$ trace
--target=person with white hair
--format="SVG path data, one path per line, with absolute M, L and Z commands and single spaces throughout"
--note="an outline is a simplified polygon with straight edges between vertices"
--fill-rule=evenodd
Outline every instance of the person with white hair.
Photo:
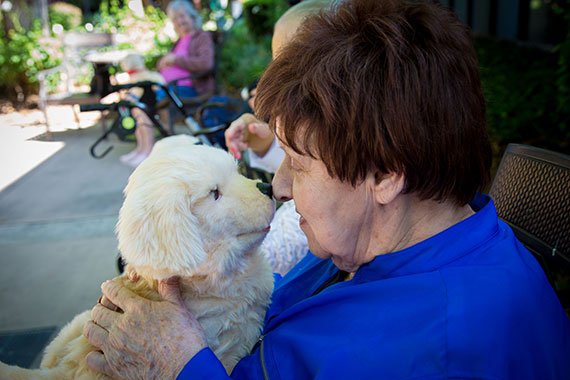
M 212 37 L 208 32 L 201 30 L 202 22 L 201 17 L 190 2 L 183 0 L 176 0 L 169 3 L 167 13 L 179 38 L 172 50 L 158 61 L 157 68 L 167 84 L 175 81 L 176 91 L 181 98 L 193 97 L 203 93 L 212 92 L 214 88 L 214 79 L 212 75 L 190 79 L 190 74 L 209 71 L 214 65 L 214 46 Z M 132 109 L 133 116 L 137 121 L 137 147 L 134 151 L 122 156 L 120 161 L 134 167 L 138 166 L 151 152 L 155 141 L 153 125 L 151 121 L 145 113 L 138 109 Z M 161 88 L 156 94 L 157 101 L 161 100 L 167 96 Z M 168 115 L 161 115 L 162 119 Z
M 158 62 L 158 68 L 167 82 L 180 79 L 176 85 L 183 88 L 180 96 L 187 97 L 214 90 L 214 80 L 212 76 L 197 79 L 183 79 L 194 73 L 208 71 L 214 66 L 214 49 L 212 37 L 208 32 L 202 30 L 202 19 L 190 2 L 183 0 L 176 0 L 169 3 L 167 11 L 168 16 L 173 23 L 179 38 L 171 52 L 162 57 Z M 193 94 L 191 88 L 196 92 Z

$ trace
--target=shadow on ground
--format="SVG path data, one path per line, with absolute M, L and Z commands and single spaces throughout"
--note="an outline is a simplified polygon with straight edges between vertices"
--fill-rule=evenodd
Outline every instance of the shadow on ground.
M 46 141 L 44 135 L 21 138 L 23 129 L 17 129 L 1 124 L 0 133 L 2 166 L 24 168 L 15 181 L 0 191 L 0 305 L 0 360 L 10 357 L 12 362 L 26 364 L 35 357 L 32 367 L 38 363 L 37 353 L 49 339 L 52 333 L 67 323 L 77 314 L 94 306 L 100 294 L 100 283 L 116 275 L 117 242 L 114 233 L 114 228 L 122 201 L 122 191 L 133 169 L 120 163 L 118 157 L 133 148 L 133 144 L 114 142 L 115 148 L 104 159 L 96 160 L 89 155 L 89 147 L 103 131 L 99 125 L 83 129 L 73 129 L 52 133 L 54 141 Z M 50 156 L 38 165 L 19 165 L 23 161 L 49 144 L 56 149 L 47 149 Z M 0 176 L 7 177 L 7 172 L 2 169 Z

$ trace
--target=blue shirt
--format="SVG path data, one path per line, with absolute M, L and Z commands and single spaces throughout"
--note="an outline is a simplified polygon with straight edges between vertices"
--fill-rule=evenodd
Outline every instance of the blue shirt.
M 293 270 L 277 283 L 266 317 L 262 340 L 249 355 L 238 363 L 231 375 L 233 379 L 430 379 L 454 378 L 503 379 L 570 379 L 570 323 L 540 266 L 529 251 L 516 239 L 511 229 L 498 219 L 492 201 L 486 195 L 478 195 L 471 206 L 476 212 L 473 216 L 426 240 L 401 251 L 378 256 L 358 270 L 352 280 L 334 284 L 316 295 L 315 291 L 339 270 L 328 260 L 321 260 L 309 253 Z M 204 349 L 188 362 L 177 379 L 225 379 L 229 378 L 211 350 Z

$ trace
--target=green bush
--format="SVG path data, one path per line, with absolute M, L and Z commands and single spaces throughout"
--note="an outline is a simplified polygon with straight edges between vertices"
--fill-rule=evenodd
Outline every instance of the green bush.
M 51 51 L 49 47 L 39 42 L 43 37 L 41 27 L 41 21 L 35 20 L 32 27 L 28 30 L 23 29 L 15 17 L 11 20 L 14 28 L 5 33 L 3 24 L 6 20 L 0 18 L 0 88 L 2 92 L 12 97 L 16 95 L 26 95 L 37 91 L 37 82 L 36 75 L 38 71 L 56 66 L 61 62 L 58 56 Z M 18 94 L 14 92 L 17 87 Z
M 20 25 L 17 14 L 0 12 L 0 90 L 14 101 L 15 89 L 20 97 L 38 92 L 37 72 L 60 64 L 63 53 L 61 49 L 61 38 L 53 34 L 47 37 L 43 35 L 41 21 L 37 19 L 33 20 L 31 28 L 25 29 Z M 157 57 L 168 51 L 173 43 L 163 32 L 167 15 L 158 8 L 148 6 L 144 19 L 137 18 L 130 9 L 119 0 L 106 0 L 101 3 L 100 12 L 86 19 L 81 19 L 80 11 L 76 12 L 64 12 L 60 10 L 72 7 L 68 4 L 54 3 L 49 8 L 50 25 L 59 24 L 63 26 L 63 31 L 67 32 L 71 30 L 83 30 L 83 23 L 88 22 L 93 23 L 94 31 L 101 32 L 121 33 L 127 37 L 127 41 L 110 48 L 131 49 L 142 45 L 150 47 L 146 54 L 149 67 L 154 68 Z M 89 84 L 92 76 L 92 67 L 87 64 L 80 77 L 74 78 L 77 83 Z M 61 78 L 58 74 L 53 74 L 48 79 L 50 90 L 55 89 Z M 8 15 L 9 20 L 3 20 L 4 15 Z M 8 33 L 3 32 L 8 29 Z
M 149 29 L 154 33 L 153 44 L 150 50 L 147 51 L 145 55 L 146 59 L 145 62 L 148 68 L 153 70 L 156 69 L 158 59 L 169 52 L 173 47 L 175 42 L 161 32 L 164 28 L 167 20 L 167 16 L 160 8 L 150 7 L 145 10 L 146 20 L 148 23 Z
M 508 41 L 500 41 L 488 38 L 477 38 L 476 45 L 481 71 L 483 89 L 487 104 L 488 129 L 493 141 L 501 147 L 509 143 L 523 143 L 555 150 L 568 152 L 569 129 L 563 128 L 568 103 L 561 108 L 559 103 L 561 94 L 557 86 L 558 54 L 541 49 L 524 47 Z
M 81 8 L 73 5 L 59 1 L 49 5 L 48 10 L 50 25 L 58 24 L 62 25 L 64 30 L 72 30 L 80 27 L 82 20 L 82 13 Z
M 124 18 L 129 11 L 128 7 L 120 6 L 121 0 L 103 0 L 100 5 L 99 12 L 93 15 L 90 21 L 91 21 L 94 26 L 96 31 L 107 32 L 120 32 L 124 30 L 120 24 L 120 20 Z
M 228 31 L 225 40 L 220 65 L 220 80 L 229 92 L 235 92 L 247 85 L 254 79 L 260 77 L 272 58 L 271 49 L 271 41 L 274 25 L 289 6 L 284 0 L 249 0 L 244 3 L 244 12 L 242 17 L 236 21 Z
M 59 65 L 63 54 L 53 35 L 47 36 L 43 35 L 41 19 L 32 20 L 32 26 L 28 29 L 23 28 L 19 23 L 18 14 L 1 12 L 0 15 L 0 88 L 10 99 L 19 98 L 33 93 L 37 93 L 38 89 L 37 73 L 42 70 L 48 69 Z M 61 24 L 65 30 L 72 30 L 79 27 L 81 20 L 80 9 L 64 3 L 55 3 L 49 6 L 49 19 L 50 25 Z M 60 80 L 59 75 L 55 74 L 48 77 L 48 87 L 52 89 L 56 87 Z M 5 20 L 3 15 L 8 15 L 11 20 Z M 7 28 L 5 22 L 8 27 L 8 33 L 4 32 Z M 89 84 L 88 79 L 84 81 Z
M 289 7 L 287 3 L 283 0 L 249 0 L 244 3 L 244 19 L 250 33 L 256 38 L 267 36 L 271 36 L 273 31 L 273 27 L 280 17 Z
M 567 11 L 564 16 L 568 29 L 565 41 L 558 45 L 555 50 L 558 54 L 558 66 L 556 84 L 558 91 L 557 111 L 561 118 L 559 125 L 560 130 L 566 134 L 567 139 L 570 138 L 570 11 Z M 570 0 L 566 0 L 567 8 L 570 8 Z
M 220 65 L 220 80 L 229 92 L 234 92 L 247 85 L 254 79 L 261 76 L 261 75 L 271 60 L 271 37 L 266 35 L 255 38 L 248 29 L 244 19 L 239 19 L 228 32 L 225 38 Z

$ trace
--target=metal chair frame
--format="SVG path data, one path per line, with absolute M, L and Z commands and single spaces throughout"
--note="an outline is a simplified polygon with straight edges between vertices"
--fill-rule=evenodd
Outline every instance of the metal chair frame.
M 238 109 L 246 104 L 241 100 L 231 101 L 225 104 L 217 102 L 207 102 L 196 106 L 189 109 L 176 94 L 173 88 L 163 84 L 145 81 L 129 84 L 113 86 L 111 91 L 116 91 L 127 90 L 134 87 L 140 87 L 144 89 L 145 94 L 150 93 L 152 98 L 154 97 L 154 92 L 152 88 L 155 86 L 162 88 L 165 92 L 169 100 L 184 117 L 185 124 L 191 134 L 199 139 L 202 144 L 214 146 L 217 144 L 209 137 L 215 134 L 226 129 L 229 125 L 231 121 L 222 122 L 218 125 L 211 127 L 205 127 L 203 120 L 204 113 L 208 108 L 219 107 L 225 107 Z M 122 100 L 111 104 L 99 104 L 81 105 L 79 109 L 83 112 L 92 111 L 116 111 L 119 107 L 136 108 L 143 110 L 163 137 L 169 136 L 174 134 L 174 130 L 164 125 L 159 119 L 155 105 Z M 93 157 L 98 159 L 102 158 L 111 151 L 112 146 L 107 147 L 102 153 L 97 153 L 98 145 L 105 141 L 111 133 L 115 133 L 120 126 L 120 118 L 117 117 L 109 130 L 105 130 L 103 134 L 99 137 L 91 147 L 90 152 Z M 146 95 L 142 95 L 144 100 Z

